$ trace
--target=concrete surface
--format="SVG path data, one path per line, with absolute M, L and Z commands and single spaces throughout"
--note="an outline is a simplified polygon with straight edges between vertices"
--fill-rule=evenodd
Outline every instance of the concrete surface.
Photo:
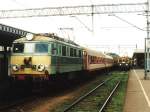
M 150 112 L 150 80 L 144 80 L 144 70 L 142 69 L 136 69 L 134 70 L 135 69 L 131 70 L 129 74 L 129 78 L 127 87 L 125 103 L 124 105 L 123 112 Z

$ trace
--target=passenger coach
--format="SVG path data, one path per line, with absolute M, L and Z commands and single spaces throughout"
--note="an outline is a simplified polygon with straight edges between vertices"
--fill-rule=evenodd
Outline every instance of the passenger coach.
M 87 49 L 88 48 L 84 48 L 83 55 L 84 63 L 83 61 L 84 66 L 84 70 L 88 71 L 92 71 L 104 69 L 108 68 L 107 69 L 112 67 L 114 63 L 113 59 L 112 57 L 105 54 L 101 52 Z

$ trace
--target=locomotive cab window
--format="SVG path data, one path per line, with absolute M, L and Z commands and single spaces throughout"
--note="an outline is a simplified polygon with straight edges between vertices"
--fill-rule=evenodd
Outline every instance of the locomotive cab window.
M 35 52 L 38 53 L 48 53 L 48 44 L 44 43 L 38 43 L 40 44 L 36 44 L 35 47 Z
M 23 45 L 25 45 L 24 49 L 24 53 L 33 53 L 34 51 L 34 43 L 26 43 Z
M 24 44 L 20 43 L 15 43 L 13 47 L 13 52 L 16 53 L 23 53 L 24 49 Z

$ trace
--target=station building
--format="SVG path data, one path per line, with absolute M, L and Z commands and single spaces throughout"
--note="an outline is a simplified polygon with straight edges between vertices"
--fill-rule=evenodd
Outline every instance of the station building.
M 136 49 L 133 54 L 133 58 L 132 56 L 133 62 L 133 67 L 136 68 L 140 68 L 144 69 L 144 51 L 145 53 L 144 49 Z

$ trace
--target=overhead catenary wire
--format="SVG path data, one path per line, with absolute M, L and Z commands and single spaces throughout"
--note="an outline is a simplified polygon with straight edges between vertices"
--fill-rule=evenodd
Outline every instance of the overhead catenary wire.
M 135 25 L 124 19 L 114 14 L 112 14 L 108 16 L 113 16 L 126 23 L 140 30 L 145 31 L 147 31 Z

